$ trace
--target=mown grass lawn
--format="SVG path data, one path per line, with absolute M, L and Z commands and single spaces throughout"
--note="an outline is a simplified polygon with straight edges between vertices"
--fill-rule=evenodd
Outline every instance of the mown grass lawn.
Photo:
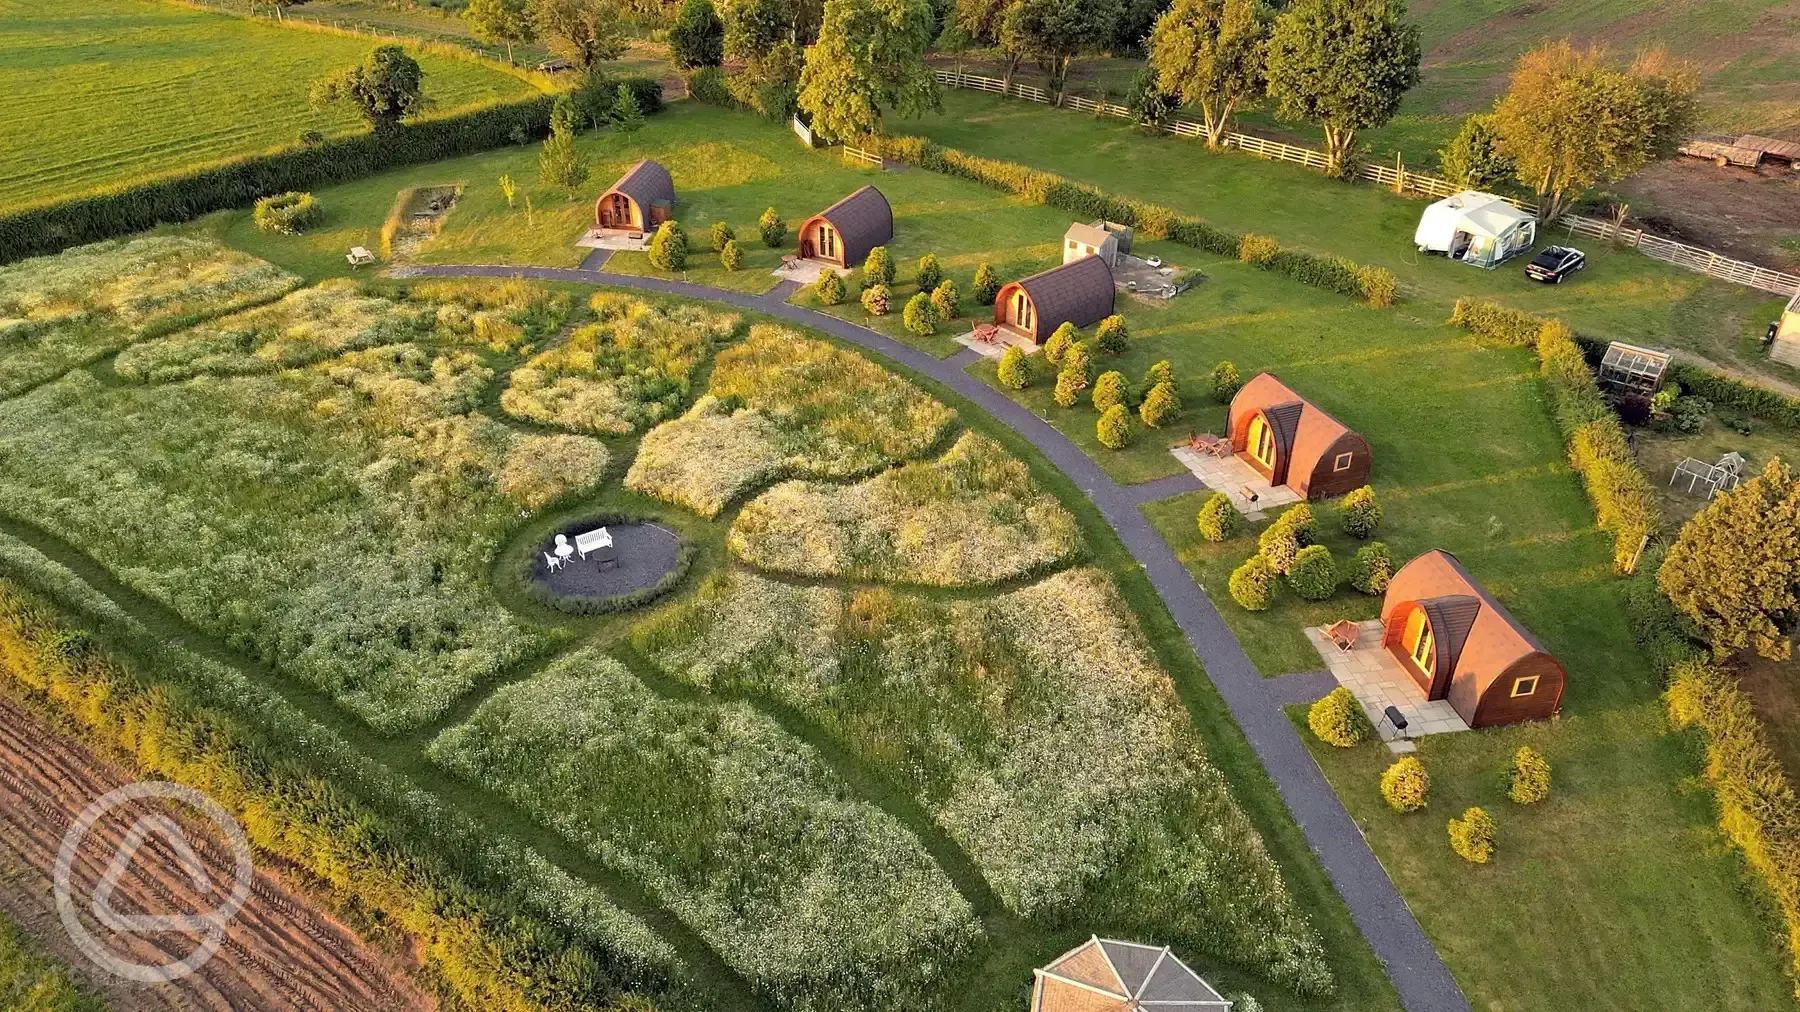
M 288 30 L 236 17 L 141 0 L 117 0 L 102 7 L 76 0 L 0 4 L 0 93 L 9 96 L 0 111 L 0 207 L 53 198 L 295 142 L 309 129 L 337 135 L 361 128 L 356 117 L 343 110 L 316 111 L 308 105 L 311 81 L 364 58 L 375 44 L 370 40 Z M 414 53 L 424 71 L 424 91 L 438 110 L 534 92 L 530 84 L 475 62 L 429 53 Z

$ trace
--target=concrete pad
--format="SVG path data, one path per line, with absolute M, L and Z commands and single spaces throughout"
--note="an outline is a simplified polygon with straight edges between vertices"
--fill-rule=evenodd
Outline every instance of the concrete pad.
M 952 338 L 955 342 L 969 348 L 984 357 L 998 359 L 1011 347 L 1019 347 L 1025 355 L 1038 354 L 1042 348 L 1031 340 L 1002 328 L 997 331 L 995 339 L 990 342 L 983 342 L 976 339 L 973 330 Z
M 1225 493 L 1237 510 L 1251 520 L 1265 520 L 1268 511 L 1300 501 L 1300 496 L 1287 486 L 1272 486 L 1246 462 L 1234 456 L 1221 458 L 1199 453 L 1185 446 L 1171 448 L 1171 454 L 1208 488 Z
M 798 281 L 801 285 L 811 285 L 817 282 L 827 268 L 845 275 L 852 273 L 831 262 L 815 259 L 800 259 L 783 265 L 771 272 L 771 276 L 786 280 Z M 859 287 L 851 284 L 847 277 L 846 286 L 853 294 Z
M 1308 628 L 1305 633 L 1320 654 L 1329 672 L 1356 697 L 1385 740 L 1470 730 L 1447 700 L 1426 700 L 1418 686 L 1396 658 L 1381 645 L 1381 624 L 1378 619 L 1359 623 L 1359 637 L 1356 648 L 1348 652 L 1340 650 L 1320 628 Z M 1385 709 L 1391 706 L 1398 710 L 1408 725 L 1404 732 L 1397 731 L 1385 719 Z
M 1413 741 L 1406 739 L 1396 739 L 1387 742 L 1387 746 L 1393 755 L 1403 755 L 1413 753 L 1417 751 L 1417 746 Z
M 601 249 L 620 251 L 643 251 L 649 247 L 650 232 L 634 233 L 625 230 L 592 228 L 574 244 L 580 248 Z

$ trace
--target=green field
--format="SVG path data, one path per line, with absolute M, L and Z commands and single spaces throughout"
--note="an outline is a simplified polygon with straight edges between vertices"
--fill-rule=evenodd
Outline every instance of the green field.
M 360 121 L 344 110 L 316 111 L 307 105 L 310 82 L 334 70 L 360 61 L 376 43 L 366 39 L 283 29 L 269 24 L 147 0 L 118 0 L 100 9 L 79 0 L 0 0 L 0 93 L 9 96 L 0 113 L 0 207 L 64 197 L 87 190 L 296 142 L 307 129 L 338 135 L 358 128 Z M 433 53 L 419 53 L 427 95 L 439 112 L 465 105 L 532 93 L 532 85 L 474 61 Z

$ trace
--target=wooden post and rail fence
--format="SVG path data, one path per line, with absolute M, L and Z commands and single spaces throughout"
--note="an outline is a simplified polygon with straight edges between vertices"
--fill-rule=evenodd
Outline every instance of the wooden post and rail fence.
M 1618 227 L 1614 223 L 1565 214 L 1556 224 L 1570 233 L 1634 248 L 1650 258 L 1731 283 L 1778 295 L 1793 296 L 1800 292 L 1800 277 L 1724 256 L 1712 251 L 1659 237 L 1638 229 Z M 1411 171 L 1398 161 L 1393 165 L 1364 163 L 1355 166 L 1355 177 L 1406 194 L 1416 194 L 1435 199 L 1449 196 L 1461 188 L 1435 175 Z M 1222 144 L 1263 158 L 1323 169 L 1328 162 L 1324 152 L 1239 132 L 1227 132 Z M 1042 104 L 1054 104 L 1050 93 L 1043 89 L 984 76 L 947 71 L 935 71 L 937 82 L 949 87 L 1007 95 Z M 1060 106 L 1123 119 L 1133 118 L 1129 107 L 1064 94 Z M 1162 125 L 1162 131 L 1184 137 L 1201 139 L 1206 135 L 1201 124 L 1173 118 Z M 1509 201 L 1527 212 L 1537 212 L 1533 202 L 1507 197 Z M 867 161 L 868 152 L 856 152 L 855 156 Z

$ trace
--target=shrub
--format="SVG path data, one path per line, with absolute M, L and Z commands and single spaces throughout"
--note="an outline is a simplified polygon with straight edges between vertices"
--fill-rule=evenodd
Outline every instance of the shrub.
M 1080 394 L 1088 385 L 1084 377 L 1077 373 L 1063 370 L 1058 373 L 1052 399 L 1058 406 L 1066 408 L 1072 407 L 1079 400 Z
M 1242 386 L 1243 382 L 1236 368 L 1229 360 L 1218 362 L 1210 374 L 1211 387 L 1215 400 L 1221 403 L 1229 403 Z
M 767 247 L 778 248 L 783 244 L 788 231 L 787 224 L 777 213 L 775 208 L 771 206 L 765 209 L 758 222 L 760 236 Z
M 1452 849 L 1460 856 L 1473 863 L 1484 864 L 1491 860 L 1495 850 L 1495 839 L 1496 827 L 1492 818 L 1481 807 L 1469 807 L 1460 819 L 1451 818 L 1447 826 Z
M 1064 323 L 1056 329 L 1046 343 L 1044 350 L 1045 359 L 1052 365 L 1060 368 L 1064 356 L 1069 346 L 1077 340 L 1078 333 L 1071 323 Z
M 1061 367 L 1062 371 L 1075 373 L 1079 375 L 1084 390 L 1092 376 L 1089 346 L 1084 341 L 1073 341 L 1068 346 L 1063 356 Z
M 1202 537 L 1209 542 L 1218 543 L 1229 539 L 1241 529 L 1243 520 L 1225 492 L 1215 492 L 1204 501 L 1197 515 L 1197 526 Z
M 1298 596 L 1306 600 L 1324 600 L 1335 592 L 1340 578 L 1335 561 L 1326 546 L 1316 544 L 1299 549 L 1286 575 L 1288 584 Z
M 1348 688 L 1340 686 L 1312 704 L 1308 711 L 1308 726 L 1319 740 L 1337 747 L 1353 747 L 1375 736 L 1375 730 L 1361 704 Z
M 1129 335 L 1128 326 L 1124 317 L 1118 314 L 1113 314 L 1103 319 L 1098 326 L 1096 333 L 1096 346 L 1101 353 L 1114 355 L 1121 354 L 1127 350 L 1129 345 Z
M 940 319 L 947 322 L 956 319 L 960 314 L 960 293 L 952 280 L 945 279 L 932 289 L 930 298 L 939 313 Z
M 741 252 L 736 239 L 729 239 L 720 250 L 720 261 L 723 268 L 728 271 L 737 271 L 741 265 Z
M 1551 766 L 1541 754 L 1528 746 L 1522 746 L 1514 753 L 1508 796 L 1514 803 L 1525 805 L 1533 804 L 1549 796 L 1551 784 Z
M 1159 384 L 1166 384 L 1171 388 L 1171 392 L 1178 392 L 1178 385 L 1173 370 L 1171 362 L 1165 359 L 1157 361 L 1147 370 L 1143 384 L 1145 389 L 1149 389 Z
M 256 201 L 253 212 L 253 221 L 257 229 L 296 235 L 317 224 L 322 216 L 322 208 L 311 193 L 297 192 L 288 192 L 263 198 Z
M 1238 259 L 1243 263 L 1266 267 L 1281 250 L 1278 241 L 1272 237 L 1247 232 L 1241 237 L 1237 252 Z
M 1369 304 L 1377 308 L 1387 308 L 1392 306 L 1397 292 L 1397 280 L 1392 272 L 1386 268 L 1369 265 L 1356 267 L 1355 274 L 1358 288 Z
M 1371 487 L 1366 485 L 1346 494 L 1340 504 L 1340 520 L 1343 532 L 1359 540 L 1365 540 L 1373 534 L 1381 522 L 1383 512 Z
M 1383 797 L 1395 812 L 1408 813 L 1426 808 L 1430 783 L 1428 773 L 1422 762 L 1414 756 L 1409 755 L 1401 758 L 1385 769 L 1380 778 L 1380 789 Z
M 1252 611 L 1266 610 L 1272 602 L 1275 584 L 1275 574 L 1263 557 L 1258 555 L 1248 559 L 1233 571 L 1228 582 L 1228 589 L 1234 601 L 1247 610 Z
M 1353 558 L 1350 575 L 1350 583 L 1356 590 L 1369 595 L 1379 595 L 1384 592 L 1392 576 L 1392 560 L 1387 546 L 1382 542 L 1376 541 L 1364 546 L 1358 550 Z
M 1260 533 L 1258 543 L 1260 552 L 1275 573 L 1286 574 L 1300 551 L 1313 543 L 1316 524 L 1310 507 L 1303 503 L 1291 507 Z
M 1096 424 L 1097 439 L 1105 447 L 1116 450 L 1122 448 L 1130 442 L 1130 428 L 1129 413 L 1123 404 L 1114 404 L 1103 412 Z M 1107 375 L 1117 375 L 1115 372 Z
M 1247 992 L 1241 992 L 1233 999 L 1231 1007 L 1232 1012 L 1264 1012 L 1264 1008 L 1256 998 Z
M 1448 322 L 1469 331 L 1478 337 L 1520 347 L 1534 347 L 1544 320 L 1534 315 L 1486 300 L 1458 298 Z
M 699 68 L 688 75 L 686 80 L 689 97 L 701 103 L 735 109 L 739 104 L 735 99 L 726 84 L 725 75 L 721 68 L 713 66 Z
M 1010 389 L 1021 390 L 1028 388 L 1032 381 L 1032 370 L 1029 357 L 1018 346 L 1011 346 L 1003 353 L 998 364 L 997 378 L 1002 385 Z
M 1091 402 L 1096 410 L 1105 413 L 1113 407 L 1123 405 L 1126 391 L 1123 375 L 1115 370 L 1101 374 L 1095 382 L 1091 396 Z
M 893 284 L 895 277 L 895 269 L 887 248 L 883 246 L 876 246 L 868 253 L 863 266 L 863 284 L 865 288 L 877 285 L 889 286 Z
M 1677 397 L 1671 409 L 1672 424 L 1680 432 L 1690 434 L 1699 433 L 1703 428 L 1705 419 L 1712 408 L 1711 402 L 1705 398 L 1691 395 Z
M 686 268 L 688 249 L 687 235 L 675 220 L 665 220 L 654 234 L 648 250 L 648 257 L 653 267 L 665 271 L 680 271 Z
M 820 303 L 826 306 L 836 306 L 843 303 L 847 294 L 843 276 L 831 269 L 826 268 L 814 284 L 814 293 Z
M 944 275 L 940 260 L 935 253 L 928 253 L 920 259 L 917 268 L 916 283 L 920 292 L 932 292 L 943 281 Z
M 709 230 L 712 250 L 716 253 L 722 252 L 726 244 L 736 238 L 735 232 L 727 222 L 721 220 L 713 223 Z
M 982 305 L 993 305 L 999 290 L 1002 286 L 990 264 L 982 262 L 975 271 L 973 282 L 973 293 L 976 303 Z
M 1139 408 L 1139 418 L 1146 426 L 1155 428 L 1174 418 L 1181 411 L 1181 404 L 1173 386 L 1165 381 L 1151 386 Z
M 908 301 L 903 310 L 903 323 L 908 331 L 919 336 L 928 336 L 935 333 L 939 322 L 939 313 L 935 304 L 927 293 L 922 291 L 914 294 Z
M 871 315 L 878 316 L 886 315 L 890 308 L 890 289 L 884 284 L 875 284 L 867 287 L 861 293 L 860 301 L 865 311 Z

